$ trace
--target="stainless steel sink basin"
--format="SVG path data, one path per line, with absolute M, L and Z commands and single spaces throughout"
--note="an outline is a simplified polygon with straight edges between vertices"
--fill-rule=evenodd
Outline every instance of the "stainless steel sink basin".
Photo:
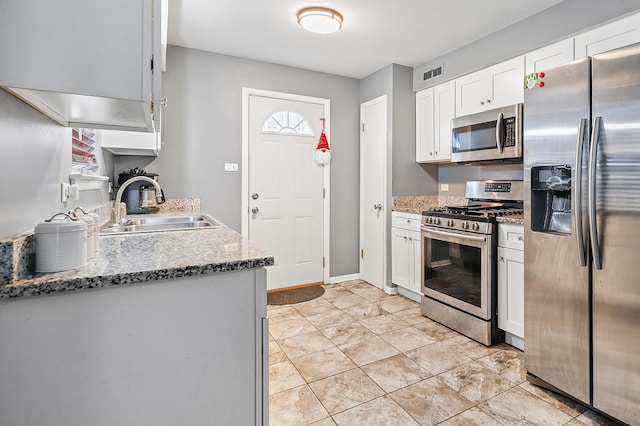
M 207 215 L 194 215 L 192 216 L 171 216 L 149 217 L 130 219 L 119 225 L 112 226 L 102 229 L 101 235 L 111 235 L 137 233 L 184 230 L 207 229 L 214 229 L 224 226 Z

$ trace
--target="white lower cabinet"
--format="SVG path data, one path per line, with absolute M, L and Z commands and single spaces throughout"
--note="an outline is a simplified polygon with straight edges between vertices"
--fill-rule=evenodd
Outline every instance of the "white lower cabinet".
M 524 350 L 524 230 L 522 225 L 510 224 L 499 224 L 498 258 L 498 327 L 506 332 L 506 342 Z
M 421 215 L 417 214 L 396 212 L 392 212 L 392 226 L 391 230 L 392 240 L 392 283 L 398 285 L 400 294 L 411 299 L 419 302 L 421 293 L 421 277 L 420 273 L 421 253 L 421 240 L 420 227 Z

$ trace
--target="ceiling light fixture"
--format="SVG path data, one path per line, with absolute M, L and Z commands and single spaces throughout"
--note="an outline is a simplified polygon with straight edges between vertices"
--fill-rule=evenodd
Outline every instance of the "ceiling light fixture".
M 300 26 L 308 31 L 321 34 L 326 34 L 336 32 L 341 28 L 343 20 L 343 16 L 338 12 L 332 9 L 321 7 L 307 7 L 297 12 L 297 19 Z

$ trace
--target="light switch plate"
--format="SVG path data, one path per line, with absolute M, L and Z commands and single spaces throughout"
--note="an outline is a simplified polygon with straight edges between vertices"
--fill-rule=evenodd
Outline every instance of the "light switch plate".
M 449 184 L 441 184 L 440 186 L 440 190 L 444 192 L 450 191 L 449 190 Z
M 228 172 L 237 172 L 238 170 L 238 164 L 236 163 L 225 163 L 224 168 L 225 171 Z
M 69 189 L 70 185 L 67 183 L 61 183 L 61 201 L 62 203 L 66 203 L 69 200 L 70 196 Z

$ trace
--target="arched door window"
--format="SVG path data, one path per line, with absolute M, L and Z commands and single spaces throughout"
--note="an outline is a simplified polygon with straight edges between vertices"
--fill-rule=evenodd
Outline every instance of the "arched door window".
M 262 128 L 262 132 L 275 133 L 285 133 L 306 136 L 314 136 L 307 119 L 294 111 L 280 111 L 271 115 L 265 122 Z

